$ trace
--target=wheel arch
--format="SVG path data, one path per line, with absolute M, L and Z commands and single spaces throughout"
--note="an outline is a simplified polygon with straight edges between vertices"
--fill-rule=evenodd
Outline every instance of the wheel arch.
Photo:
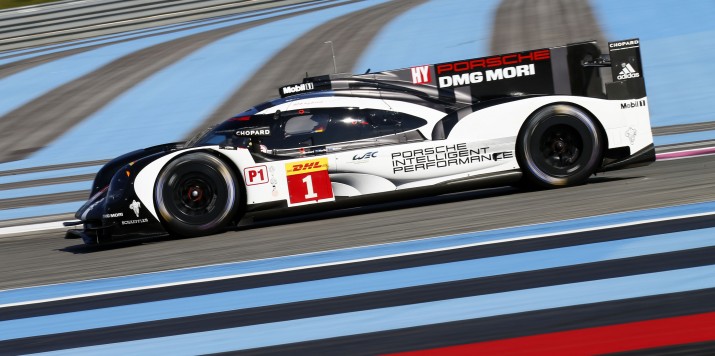
M 231 169 L 237 178 L 237 193 L 239 193 L 238 205 L 237 209 L 241 212 L 245 212 L 247 205 L 247 192 L 245 182 L 245 178 L 241 170 L 233 160 L 219 151 L 210 149 L 203 150 L 198 150 L 202 152 L 207 152 L 215 156 L 219 159 Z M 233 223 L 237 224 L 240 219 L 243 215 L 239 213 L 234 215 Z
M 537 185 L 543 188 L 548 187 L 542 183 L 534 183 L 535 179 L 527 179 L 527 172 L 529 169 L 525 165 L 528 160 L 525 156 L 526 152 L 524 145 L 526 139 L 527 131 L 532 125 L 534 118 L 544 110 L 553 107 L 566 107 L 577 112 L 563 112 L 564 115 L 575 117 L 575 114 L 583 118 L 574 118 L 576 120 L 583 121 L 584 116 L 591 122 L 595 131 L 597 142 L 599 146 L 597 152 L 596 160 L 592 169 L 591 175 L 601 170 L 606 152 L 608 151 L 608 137 L 604 126 L 597 116 L 590 110 L 582 105 L 568 101 L 559 101 L 542 105 L 532 111 L 522 123 L 517 134 L 515 142 L 515 153 L 519 168 L 524 174 L 524 182 L 531 180 L 528 186 Z M 560 114 L 558 111 L 554 114 Z
M 156 203 L 156 187 L 160 178 L 165 172 L 172 162 L 185 156 L 197 153 L 204 153 L 213 156 L 221 161 L 233 173 L 236 178 L 235 185 L 236 183 L 237 204 L 234 208 L 236 211 L 230 224 L 235 225 L 240 219 L 245 211 L 247 202 L 246 189 L 243 176 L 235 162 L 225 155 L 218 151 L 210 148 L 199 148 L 182 151 L 172 156 L 161 164 L 161 168 L 157 171 L 154 177 L 152 186 L 151 201 L 154 215 L 162 225 L 168 231 L 166 223 L 159 213 Z
M 541 106 L 532 111 L 522 123 L 518 132 L 515 144 L 515 149 L 517 156 L 521 155 L 521 149 L 519 149 L 519 139 L 523 134 L 531 120 L 539 111 L 549 106 L 564 105 L 574 107 L 582 111 L 589 116 L 597 129 L 600 136 L 601 146 L 602 151 L 601 153 L 602 157 L 608 149 L 609 145 L 608 136 L 603 124 L 593 112 L 582 105 L 573 102 L 565 101 L 560 101 L 558 102 L 549 103 Z M 602 161 L 598 167 L 602 166 Z M 521 169 L 522 169 L 520 161 L 519 163 Z

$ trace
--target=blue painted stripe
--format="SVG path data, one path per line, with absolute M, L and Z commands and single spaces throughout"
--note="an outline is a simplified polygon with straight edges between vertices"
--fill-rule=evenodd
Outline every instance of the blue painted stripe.
M 19 174 L 4 176 L 0 176 L 0 184 L 2 184 L 31 181 L 42 179 L 47 179 L 65 177 L 94 173 L 98 172 L 102 165 L 96 165 L 94 166 L 80 167 L 74 168 L 60 169 L 48 171 L 36 172 Z
M 207 117 L 260 68 L 262 64 L 304 33 L 324 22 L 343 15 L 382 3 L 385 0 L 368 0 L 351 4 L 322 10 L 270 23 L 225 37 L 202 48 L 157 73 L 124 93 L 99 111 L 87 118 L 61 137 L 25 161 L 25 164 L 40 165 L 50 162 L 57 163 L 70 162 L 80 157 L 84 160 L 104 159 L 114 157 L 124 152 L 150 146 L 159 142 L 174 142 L 187 136 L 203 119 Z M 56 156 L 58 151 L 63 153 L 61 157 Z
M 92 181 L 83 181 L 77 182 L 56 184 L 33 187 L 23 188 L 4 190 L 0 190 L 0 199 L 8 199 L 26 197 L 48 194 L 53 194 L 76 191 L 86 190 L 91 189 Z
M 79 209 L 86 201 L 78 201 L 76 202 L 72 202 L 55 204 L 51 204 L 39 206 L 21 208 L 2 210 L 0 210 L 0 221 L 13 219 L 17 219 L 50 215 L 70 213 L 73 213 Z
M 613 214 L 549 223 L 438 237 L 388 244 L 319 252 L 260 260 L 224 264 L 95 280 L 9 290 L 0 292 L 0 304 L 20 303 L 53 298 L 60 298 L 89 293 L 99 293 L 130 288 L 138 288 L 160 284 L 181 282 L 209 278 L 218 278 L 242 274 L 257 273 L 359 259 L 374 258 L 390 255 L 445 248 L 454 248 L 467 245 L 542 234 L 554 234 L 581 229 L 598 228 L 606 225 L 634 223 L 649 219 L 667 219 L 685 215 L 709 213 L 715 212 L 715 202 L 701 203 Z
M 675 144 L 707 140 L 715 140 L 715 129 L 710 131 L 695 132 L 662 136 L 654 136 L 654 142 L 656 146 Z
M 178 38 L 219 28 L 223 28 L 233 25 L 293 12 L 295 10 L 288 10 L 274 14 L 255 17 L 218 24 L 150 37 L 136 39 L 132 41 L 114 44 L 52 61 L 15 74 L 0 80 L 0 95 L 3 99 L 0 103 L 0 117 L 56 87 L 85 75 L 121 57 L 142 49 Z
M 0 341 L 19 338 L 60 333 L 199 315 L 288 303 L 328 298 L 477 278 L 596 262 L 705 247 L 715 246 L 715 228 L 673 233 L 630 239 L 487 258 L 358 275 L 259 288 L 115 307 L 0 322 Z
M 467 1 L 459 0 L 434 0 L 409 10 L 402 14 L 388 24 L 376 37 L 357 62 L 354 68 L 355 73 L 361 73 L 370 68 L 373 72 L 378 71 L 478 57 L 488 55 L 493 13 L 498 5 L 498 0 Z
M 174 355 L 187 355 L 213 353 L 279 345 L 284 344 L 398 329 L 532 311 L 657 295 L 697 290 L 715 287 L 715 266 L 700 267 L 545 287 L 385 308 L 263 324 L 157 338 L 49 352 L 48 355 L 82 355 L 86 354 L 119 355 L 139 353 L 168 353 Z

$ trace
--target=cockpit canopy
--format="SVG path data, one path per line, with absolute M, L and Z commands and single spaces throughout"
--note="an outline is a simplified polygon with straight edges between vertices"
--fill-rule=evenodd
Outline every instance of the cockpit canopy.
M 310 108 L 280 112 L 273 114 L 255 114 L 255 110 L 244 113 L 230 119 L 217 126 L 196 140 L 191 146 L 219 145 L 253 149 L 265 153 L 280 155 L 323 153 L 327 151 L 415 141 L 425 139 L 417 130 L 428 123 L 424 119 L 396 111 L 350 107 L 339 107 L 335 108 Z

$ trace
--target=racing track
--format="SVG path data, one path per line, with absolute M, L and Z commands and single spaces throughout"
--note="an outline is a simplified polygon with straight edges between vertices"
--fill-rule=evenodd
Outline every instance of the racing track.
M 423 238 L 682 204 L 715 201 L 715 155 L 691 158 L 656 162 L 647 167 L 598 175 L 588 185 L 550 191 L 520 191 L 509 187 L 406 200 L 255 222 L 233 231 L 209 237 L 133 243 L 101 249 L 87 248 L 77 240 L 63 240 L 63 229 L 1 236 L 0 290 L 14 288 L 232 262 Z M 518 290 L 539 285 L 557 285 L 578 281 L 712 264 L 712 247 L 612 262 L 569 267 L 566 271 L 553 268 L 517 276 L 475 280 L 406 290 L 401 293 L 388 292 L 266 308 L 198 316 L 182 325 L 180 320 L 157 321 L 144 329 L 138 324 L 21 340 L 0 345 L 42 349 L 42 341 L 68 347 L 95 342 L 116 342 L 128 337 L 145 338 L 234 326 L 237 321 L 257 324 L 327 314 L 478 294 L 491 289 Z M 395 330 L 381 335 L 378 340 L 363 335 L 257 350 L 263 352 L 358 353 L 401 351 L 407 345 L 424 348 L 475 341 L 473 330 L 482 330 L 482 338 L 514 336 L 557 331 L 565 325 L 572 328 L 634 321 L 712 311 L 712 289 L 683 296 L 677 294 L 606 304 L 600 304 L 511 315 L 507 317 L 442 324 L 425 328 Z M 259 71 L 266 81 L 248 80 L 252 89 L 241 88 L 207 119 L 211 123 L 276 93 L 274 83 L 300 79 L 300 73 L 331 72 L 332 64 L 326 54 L 325 36 L 336 42 L 339 70 L 349 70 L 380 27 L 421 1 L 380 4 L 379 16 L 370 16 L 368 11 L 359 11 L 323 24 L 281 51 Z M 137 56 L 122 57 L 100 76 L 97 72 L 71 85 L 90 93 L 92 86 L 115 79 L 111 74 L 127 65 L 135 67 L 108 89 L 115 96 L 167 64 L 177 60 L 204 42 L 208 43 L 227 34 L 216 32 L 194 37 L 198 44 L 176 42 L 151 47 Z M 135 295 L 92 299 L 100 305 L 67 302 L 11 311 L 42 314 L 77 308 L 93 308 L 165 298 L 181 298 L 183 293 L 207 294 L 212 291 L 187 288 L 156 293 L 139 291 Z M 0 208 L 29 206 L 85 199 L 87 192 L 82 191 L 2 200 Z M 513 6 L 522 2 L 506 0 L 496 21 L 507 25 L 524 16 L 546 15 L 538 10 Z M 655 134 L 673 134 L 712 130 L 712 122 L 655 128 Z M 92 174 L 2 185 L 0 190 L 37 185 L 88 180 Z M 713 226 L 712 215 L 697 219 L 669 222 L 672 232 Z M 418 257 L 406 263 L 418 266 L 461 259 L 458 253 L 423 259 Z M 473 251 L 477 256 L 500 250 L 512 253 L 520 248 L 508 243 Z M 345 267 L 348 274 L 399 267 L 404 261 L 389 266 Z M 528 248 L 539 251 L 555 247 L 550 238 L 531 241 Z M 659 153 L 678 148 L 713 147 L 713 141 L 658 148 Z M 67 120 L 78 120 L 101 106 L 102 97 L 82 108 L 85 112 Z M 226 283 L 228 290 L 250 287 L 251 279 Z M 325 272 L 307 270 L 301 275 L 307 280 L 325 278 Z M 512 43 L 521 32 L 499 33 L 502 43 Z M 639 237 L 664 232 L 656 229 L 633 227 Z M 290 281 L 286 277 L 270 275 L 265 278 L 270 284 Z M 312 66 L 298 69 L 285 63 L 310 62 Z M 350 41 L 352 53 L 337 46 Z M 514 9 L 534 10 L 534 14 L 514 13 Z M 558 6 L 560 2 L 539 2 L 540 6 Z M 251 26 L 247 24 L 226 31 L 243 31 Z M 598 238 L 619 239 L 610 232 Z M 582 26 L 592 26 L 586 13 Z M 541 27 L 541 38 L 551 30 Z M 575 242 L 581 235 L 567 237 Z M 557 24 L 568 28 L 574 24 Z M 163 62 L 151 62 L 160 57 Z
M 4 277 L 0 284 L 2 289 L 165 270 L 169 269 L 262 258 L 452 234 L 642 209 L 715 200 L 715 155 L 656 162 L 651 166 L 600 175 L 591 179 L 588 185 L 557 190 L 521 192 L 508 188 L 485 191 L 475 191 L 435 197 L 425 197 L 391 203 L 314 214 L 257 223 L 234 231 L 208 237 L 133 244 L 98 250 L 85 247 L 76 240 L 63 240 L 61 230 L 32 233 L 0 239 L 0 247 L 4 257 L 0 262 Z

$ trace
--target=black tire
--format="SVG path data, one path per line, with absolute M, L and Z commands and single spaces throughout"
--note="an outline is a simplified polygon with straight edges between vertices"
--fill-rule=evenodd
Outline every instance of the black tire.
M 240 202 L 240 191 L 237 187 L 237 179 L 232 169 L 220 159 L 210 154 L 202 152 L 198 152 L 181 156 L 172 161 L 167 165 L 159 176 L 155 188 L 155 203 L 160 216 L 166 228 L 171 234 L 187 237 L 201 236 L 216 233 L 224 229 L 228 223 L 232 221 Z
M 602 156 L 602 137 L 601 132 L 589 114 L 574 106 L 563 104 L 544 107 L 536 111 L 526 122 L 517 139 L 517 157 L 527 185 L 543 188 L 552 188 L 583 184 L 588 178 L 599 167 Z

